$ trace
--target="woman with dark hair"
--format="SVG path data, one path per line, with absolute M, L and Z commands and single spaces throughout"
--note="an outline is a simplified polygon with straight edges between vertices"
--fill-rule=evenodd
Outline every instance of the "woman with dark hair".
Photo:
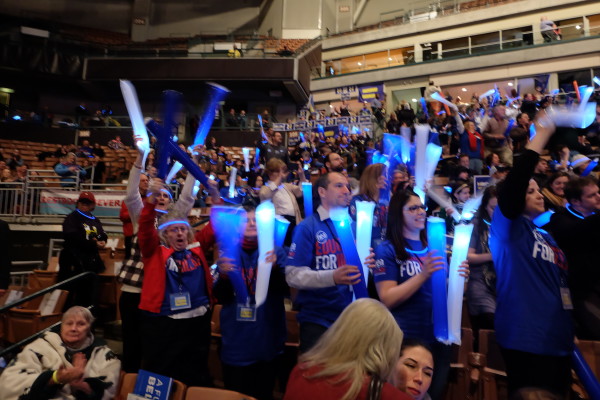
M 544 206 L 546 210 L 558 211 L 558 209 L 565 208 L 567 203 L 567 200 L 565 196 L 565 189 L 570 177 L 567 172 L 557 172 L 550 177 L 546 183 L 545 187 L 541 191 L 544 198 Z
M 466 291 L 467 304 L 476 344 L 477 342 L 479 329 L 494 329 L 494 315 L 496 307 L 496 298 L 495 287 L 496 275 L 491 253 L 489 247 L 489 230 L 494 210 L 498 204 L 496 186 L 488 186 L 483 193 L 481 204 L 473 221 L 474 226 L 467 258 L 471 267 L 471 272 Z M 474 351 L 478 351 L 477 346 Z
M 437 369 L 430 392 L 432 398 L 437 399 L 442 395 L 449 369 L 450 359 L 450 347 L 436 341 L 433 331 L 432 315 L 433 311 L 431 278 L 432 274 L 443 268 L 442 255 L 433 254 L 427 247 L 426 224 L 426 209 L 418 195 L 411 191 L 398 191 L 392 198 L 388 212 L 387 239 L 376 250 L 376 266 L 374 270 L 374 278 L 380 299 L 390 310 L 407 338 L 413 338 L 423 340 L 432 346 Z M 461 275 L 468 276 L 468 265 L 465 260 L 459 270 Z
M 414 339 L 405 339 L 402 344 L 400 358 L 396 366 L 397 380 L 396 387 L 407 394 L 414 400 L 431 400 L 427 392 L 431 384 L 434 371 L 434 365 L 432 351 L 429 345 L 422 341 Z
M 533 220 L 544 212 L 544 200 L 536 181 L 531 178 L 541 153 L 555 129 L 552 122 L 542 111 L 536 122 L 536 135 L 528 144 L 521 156 L 516 158 L 514 167 L 503 182 L 498 187 L 498 205 L 493 215 L 489 242 L 497 275 L 497 304 L 495 318 L 496 339 L 501 349 L 506 365 L 509 395 L 524 387 L 537 387 L 551 390 L 562 396 L 566 396 L 570 385 L 571 369 L 571 353 L 573 349 L 574 331 L 571 312 L 572 304 L 568 287 L 568 275 L 565 255 L 558 247 L 550 234 L 534 225 Z

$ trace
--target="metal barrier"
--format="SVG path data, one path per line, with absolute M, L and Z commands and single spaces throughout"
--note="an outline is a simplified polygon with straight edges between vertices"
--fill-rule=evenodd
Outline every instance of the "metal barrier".
M 25 183 L 10 182 L 12 183 L 2 182 L 0 185 L 0 216 L 9 216 L 20 215 L 22 212 L 22 205 L 24 200 L 25 188 Z

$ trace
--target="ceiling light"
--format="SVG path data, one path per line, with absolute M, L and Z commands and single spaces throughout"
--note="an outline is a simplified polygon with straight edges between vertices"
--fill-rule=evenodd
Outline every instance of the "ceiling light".
M 508 82 L 508 86 L 512 87 L 514 84 L 512 82 Z
M 362 66 L 362 63 L 360 62 L 356 63 L 360 66 Z
M 416 104 L 417 100 L 416 98 L 412 98 L 412 102 L 415 102 Z
M 467 92 L 467 88 L 463 88 L 461 89 L 463 92 Z
M 581 26 L 580 25 L 576 25 L 576 29 L 579 30 L 581 29 Z
M 388 57 L 388 61 L 393 61 L 392 57 Z

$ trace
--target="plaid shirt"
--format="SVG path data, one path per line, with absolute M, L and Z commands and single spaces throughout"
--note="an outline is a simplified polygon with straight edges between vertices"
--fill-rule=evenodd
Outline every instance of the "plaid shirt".
M 123 284 L 132 286 L 141 289 L 143 278 L 143 265 L 141 251 L 138 244 L 138 237 L 136 233 L 132 238 L 132 244 L 130 253 L 124 261 L 118 276 L 118 281 Z

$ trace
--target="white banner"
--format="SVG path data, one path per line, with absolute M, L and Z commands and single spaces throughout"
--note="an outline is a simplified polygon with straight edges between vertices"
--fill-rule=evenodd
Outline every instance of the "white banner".
M 43 214 L 53 214 L 66 215 L 75 210 L 75 206 L 81 192 L 64 190 L 42 190 L 40 197 L 40 212 Z M 121 207 L 122 202 L 125 196 L 125 191 L 97 191 L 93 193 L 96 199 L 96 206 L 93 215 L 101 217 L 118 217 Z

